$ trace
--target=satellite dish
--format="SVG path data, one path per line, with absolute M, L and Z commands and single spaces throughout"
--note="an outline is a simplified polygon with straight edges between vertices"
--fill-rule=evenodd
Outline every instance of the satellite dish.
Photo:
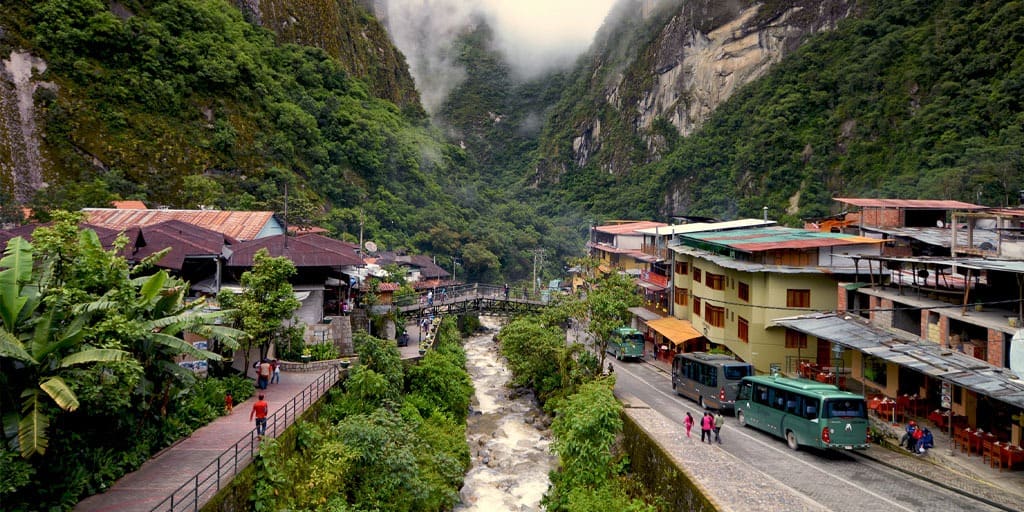
M 1011 371 L 1021 378 L 1024 378 L 1024 329 L 1017 331 L 1012 338 L 1009 357 L 1009 364 Z
M 376 243 L 372 241 L 366 241 L 364 245 L 366 250 L 371 253 L 376 252 L 378 248 Z

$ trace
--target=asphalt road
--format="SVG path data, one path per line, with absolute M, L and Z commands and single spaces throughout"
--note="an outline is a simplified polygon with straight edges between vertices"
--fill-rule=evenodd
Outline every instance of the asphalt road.
M 787 487 L 826 509 L 841 512 L 991 511 L 999 509 L 866 459 L 840 452 L 820 451 L 804 448 L 798 451 L 789 450 L 784 440 L 754 429 L 741 427 L 733 417 L 727 417 L 725 426 L 722 430 L 723 449 L 765 474 L 765 478 Z M 670 377 L 653 365 L 615 361 L 615 372 L 617 379 L 616 390 L 635 396 L 683 428 L 682 422 L 687 410 L 699 420 L 701 410 L 695 402 L 675 394 L 671 387 Z M 695 449 L 703 448 L 699 442 L 700 432 L 698 426 L 693 432 Z M 752 492 L 743 488 L 728 492 Z

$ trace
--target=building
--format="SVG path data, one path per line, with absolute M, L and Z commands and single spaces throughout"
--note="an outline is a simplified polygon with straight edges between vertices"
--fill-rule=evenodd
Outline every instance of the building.
M 812 346 L 805 335 L 769 328 L 775 318 L 813 311 L 832 311 L 837 307 L 836 287 L 838 281 L 858 282 L 869 278 L 867 268 L 858 265 L 858 258 L 880 254 L 883 241 L 854 235 L 805 230 L 766 225 L 761 227 L 711 230 L 711 225 L 702 230 L 678 234 L 670 248 L 673 253 L 673 317 L 688 322 L 710 342 L 712 348 L 728 352 L 752 364 L 758 372 L 767 373 L 774 368 L 795 371 L 802 359 L 830 361 L 829 345 Z M 886 271 L 879 269 L 877 279 L 882 279 Z

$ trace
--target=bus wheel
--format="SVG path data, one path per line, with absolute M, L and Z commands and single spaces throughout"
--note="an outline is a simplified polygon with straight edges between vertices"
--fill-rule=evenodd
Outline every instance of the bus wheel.
M 736 414 L 738 423 L 742 426 L 746 426 L 745 417 L 744 413 L 742 410 L 738 410 Z
M 786 437 L 787 443 L 790 449 L 797 450 L 799 447 L 796 436 L 793 431 L 786 431 Z

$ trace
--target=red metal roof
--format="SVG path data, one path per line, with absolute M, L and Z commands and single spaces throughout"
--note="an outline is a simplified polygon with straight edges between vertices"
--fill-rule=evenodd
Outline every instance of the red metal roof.
M 227 235 L 237 240 L 254 240 L 273 217 L 273 212 L 265 211 L 180 210 L 141 209 L 86 208 L 82 210 L 86 215 L 86 223 L 123 231 L 131 227 L 151 225 L 170 220 L 179 220 Z
M 266 248 L 270 256 L 275 257 L 285 256 L 297 267 L 337 267 L 353 265 L 359 265 L 363 263 L 350 244 L 316 234 L 309 234 L 298 237 L 285 237 L 285 235 L 277 235 L 244 242 L 232 247 L 233 253 L 229 262 L 229 267 L 252 267 L 255 254 L 261 249 Z
M 140 209 L 144 210 L 148 207 L 142 201 L 134 200 L 126 200 L 124 201 L 111 201 L 112 204 L 115 209 Z
M 637 230 L 651 228 L 668 226 L 668 224 L 662 222 L 646 221 L 637 221 L 618 224 L 605 225 L 596 227 L 595 230 L 603 233 L 614 234 L 632 234 Z
M 834 200 L 844 203 L 860 207 L 891 208 L 916 209 L 936 209 L 959 210 L 978 210 L 987 208 L 987 207 L 959 201 L 949 200 L 928 200 L 906 199 L 884 199 L 862 198 L 834 198 Z

